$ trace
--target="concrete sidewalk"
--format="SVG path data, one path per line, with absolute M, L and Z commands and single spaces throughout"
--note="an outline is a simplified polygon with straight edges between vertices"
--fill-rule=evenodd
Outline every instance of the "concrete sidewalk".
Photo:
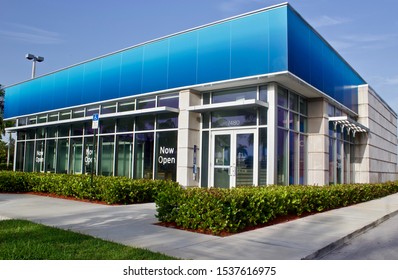
M 316 259 L 348 240 L 375 226 L 398 213 L 398 194 L 348 207 L 317 214 L 289 222 L 275 225 L 226 237 L 219 237 L 178 230 L 155 225 L 157 221 L 155 217 L 156 207 L 154 203 L 122 206 L 109 206 L 54 198 L 24 194 L 0 194 L 0 219 L 25 219 L 47 225 L 87 234 L 127 245 L 148 249 L 184 259 L 206 259 L 239 260 L 243 259 L 274 260 Z

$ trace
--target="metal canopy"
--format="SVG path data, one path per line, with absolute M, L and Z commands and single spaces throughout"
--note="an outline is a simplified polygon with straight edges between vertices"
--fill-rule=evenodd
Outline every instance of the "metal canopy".
M 365 133 L 369 132 L 369 128 L 368 128 L 361 124 L 353 120 L 347 116 L 339 116 L 335 117 L 329 117 L 329 122 L 333 122 L 335 130 L 336 129 L 338 124 L 341 126 L 341 132 L 343 132 L 344 128 L 346 128 L 348 133 L 348 134 L 352 131 L 354 138 L 356 133 Z

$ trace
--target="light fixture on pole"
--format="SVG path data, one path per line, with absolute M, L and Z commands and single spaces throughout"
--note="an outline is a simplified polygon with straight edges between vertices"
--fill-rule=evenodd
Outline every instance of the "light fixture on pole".
M 33 64 L 32 65 L 32 74 L 31 78 L 33 79 L 35 76 L 36 66 L 36 62 L 40 62 L 44 61 L 44 57 L 38 56 L 36 56 L 32 54 L 26 54 L 26 59 L 31 60 L 32 60 Z

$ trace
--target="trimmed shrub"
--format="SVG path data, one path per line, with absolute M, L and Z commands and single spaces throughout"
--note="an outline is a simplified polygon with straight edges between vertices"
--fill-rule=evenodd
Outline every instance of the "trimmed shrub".
M 222 231 L 234 233 L 253 226 L 264 224 L 277 217 L 288 215 L 295 215 L 299 216 L 305 213 L 319 212 L 367 201 L 398 192 L 398 182 L 390 182 L 383 184 L 362 184 L 340 185 L 320 187 L 314 186 L 279 186 L 257 187 L 241 187 L 233 189 L 210 189 L 192 188 L 184 189 L 180 187 L 168 188 L 158 194 L 156 199 L 157 209 L 157 218 L 163 222 L 173 222 L 184 228 L 219 234 Z
M 52 174 L 46 173 L 26 173 L 20 172 L 0 171 L 0 192 L 32 192 L 49 193 L 57 195 L 89 200 L 94 201 L 102 201 L 111 204 L 128 204 L 137 203 L 154 202 L 158 193 L 172 186 L 178 186 L 178 183 L 160 180 L 151 180 L 141 179 L 135 180 L 124 177 L 115 177 L 95 176 L 91 185 L 91 176 L 85 175 Z

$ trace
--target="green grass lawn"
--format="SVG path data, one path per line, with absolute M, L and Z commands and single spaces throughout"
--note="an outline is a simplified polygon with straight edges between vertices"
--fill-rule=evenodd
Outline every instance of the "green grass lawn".
M 89 236 L 55 228 L 49 227 L 23 220 L 5 220 L 0 222 L 0 259 L 7 260 L 166 260 L 175 259 L 159 253 L 155 253 L 148 250 L 135 248 L 103 240 Z

